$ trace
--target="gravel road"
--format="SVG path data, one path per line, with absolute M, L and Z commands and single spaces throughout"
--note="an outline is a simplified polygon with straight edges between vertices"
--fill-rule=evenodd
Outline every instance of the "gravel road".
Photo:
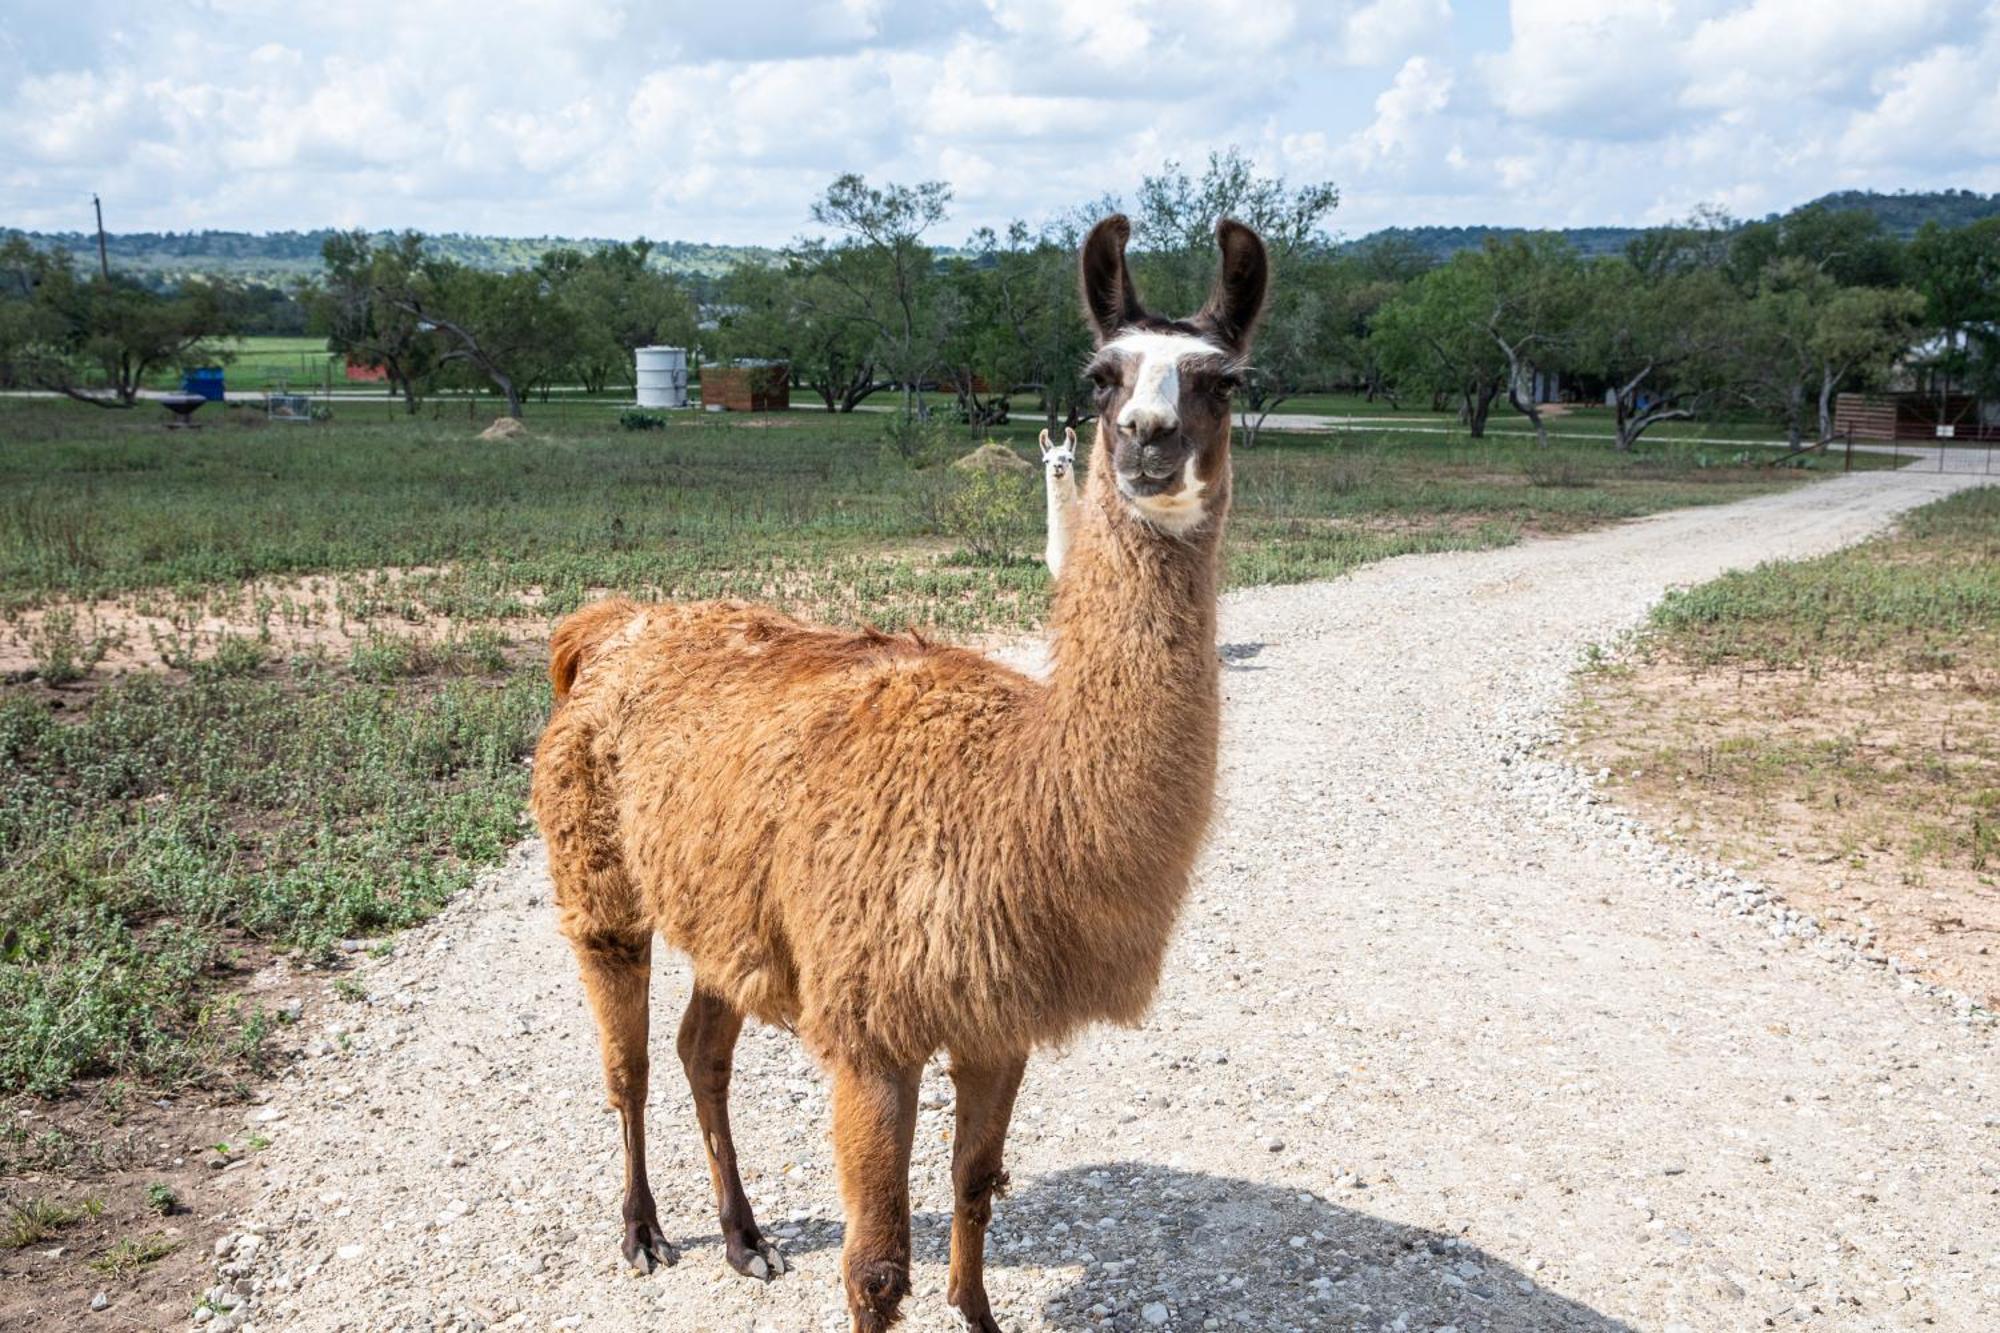
M 1221 815 L 1152 1015 L 1139 1030 L 1102 1030 L 1031 1064 L 1009 1148 L 1015 1193 L 997 1208 L 988 1280 L 1004 1324 L 1015 1329 L 1647 1330 L 1993 1328 L 2000 1325 L 2000 1109 L 1990 1024 L 1892 969 L 1862 960 L 1731 877 L 1694 866 L 1600 805 L 1580 776 L 1538 754 L 1581 648 L 1630 627 L 1663 589 L 1765 559 L 1818 553 L 1872 534 L 1897 513 L 1974 478 L 1865 475 L 1501 551 L 1384 561 L 1337 582 L 1233 594 L 1222 615 L 1227 697 Z M 724 1266 L 689 1098 L 670 1049 L 687 975 L 676 959 L 656 971 L 652 1170 L 665 1229 L 684 1249 L 679 1265 L 643 1279 L 618 1256 L 619 1157 L 581 992 L 554 925 L 539 848 L 534 844 L 362 975 L 370 1001 L 313 1000 L 304 1017 L 311 1051 L 248 1117 L 271 1145 L 226 1177 L 241 1205 L 219 1245 L 210 1328 L 844 1330 L 825 1085 L 788 1035 L 752 1029 L 740 1048 L 734 1106 L 750 1193 L 793 1270 L 763 1286 Z M 926 1079 L 914 1175 L 917 1263 L 905 1328 L 956 1329 L 943 1297 L 950 1086 L 936 1069 Z

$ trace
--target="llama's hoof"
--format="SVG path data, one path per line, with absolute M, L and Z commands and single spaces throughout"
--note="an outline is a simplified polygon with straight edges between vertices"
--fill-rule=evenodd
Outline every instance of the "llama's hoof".
M 735 1271 L 761 1281 L 769 1281 L 787 1272 L 787 1265 L 776 1247 L 753 1232 L 733 1234 L 725 1236 L 726 1260 Z
M 952 1288 L 947 1295 L 948 1303 L 958 1310 L 967 1327 L 977 1333 L 1002 1333 L 1001 1327 L 992 1314 L 983 1288 L 975 1296 Z
M 667 1241 L 655 1220 L 642 1219 L 628 1222 L 621 1250 L 629 1264 L 641 1274 L 650 1274 L 658 1267 L 674 1265 L 679 1257 L 676 1248 Z

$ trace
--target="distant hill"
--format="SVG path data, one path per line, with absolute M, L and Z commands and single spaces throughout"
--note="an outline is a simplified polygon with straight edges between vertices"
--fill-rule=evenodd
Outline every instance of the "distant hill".
M 112 266 L 152 283 L 167 284 L 187 276 L 212 276 L 284 286 L 322 272 L 321 250 L 334 229 L 261 233 L 211 230 L 181 233 L 140 232 L 107 234 L 107 251 Z M 560 246 L 588 250 L 611 243 L 601 239 L 554 237 L 494 237 L 447 233 L 426 235 L 427 244 L 439 253 L 481 269 L 514 270 L 530 266 L 546 251 Z M 653 268 L 699 278 L 714 278 L 745 257 L 767 257 L 774 252 L 761 247 L 712 245 L 687 242 L 656 242 L 649 260 Z M 66 249 L 76 255 L 80 264 L 95 265 L 98 259 L 94 232 L 25 233 L 38 247 Z M 378 242 L 391 239 L 392 233 L 375 233 Z
M 165 286 L 185 276 L 210 275 L 283 286 L 321 272 L 320 252 L 332 229 L 262 233 L 226 231 L 114 234 L 107 238 L 112 265 L 152 283 Z M 2000 196 L 1961 190 L 1925 192 L 1844 191 L 1827 194 L 1805 206 L 1872 212 L 1895 235 L 1908 238 L 1929 221 L 1954 227 L 2000 214 Z M 426 238 L 439 252 L 476 267 L 507 271 L 529 266 L 546 250 L 560 246 L 590 249 L 609 243 L 593 238 L 479 236 L 449 233 Z M 1486 240 L 1528 233 L 1528 228 L 1471 225 L 1390 227 L 1344 244 L 1349 249 L 1391 245 L 1435 260 L 1482 245 Z M 650 259 L 657 269 L 710 281 L 744 258 L 769 259 L 775 252 L 767 247 L 658 241 Z M 1643 228 L 1605 226 L 1558 229 L 1557 233 L 1585 256 L 1617 255 Z M 71 250 L 84 265 L 96 263 L 96 236 L 86 232 L 24 233 L 36 245 Z
M 1863 211 L 1875 215 L 1891 233 L 1907 239 L 1931 221 L 1947 228 L 1963 226 L 2000 214 L 2000 193 L 1985 195 L 1963 189 L 1928 192 L 1901 192 L 1890 194 L 1868 191 L 1842 191 L 1825 195 L 1809 204 L 1835 211 Z
M 2000 194 L 1984 195 L 1969 190 L 1885 193 L 1866 191 L 1831 192 L 1800 207 L 1818 207 L 1836 211 L 1862 211 L 1875 215 L 1890 233 L 1906 240 L 1931 221 L 1945 227 L 1958 227 L 2000 214 Z M 1502 239 L 1547 229 L 1477 226 L 1387 228 L 1347 243 L 1349 250 L 1392 245 L 1436 260 L 1483 245 L 1488 238 Z M 1580 254 L 1590 257 L 1618 254 L 1645 229 L 1625 227 L 1586 227 L 1554 230 Z M 1774 220 L 1782 215 L 1773 213 L 1763 220 Z

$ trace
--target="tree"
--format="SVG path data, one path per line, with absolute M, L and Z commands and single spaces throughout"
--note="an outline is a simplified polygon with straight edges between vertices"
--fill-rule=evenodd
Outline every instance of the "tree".
M 22 381 L 99 407 L 124 409 L 134 405 L 147 379 L 161 370 L 230 359 L 222 344 L 229 291 L 221 284 L 190 279 L 174 292 L 156 294 L 123 274 L 79 276 L 68 252 L 36 250 L 24 237 L 14 236 L 0 247 L 0 285 L 8 294 L 3 333 L 12 370 Z
M 1371 339 L 1386 376 L 1401 386 L 1460 401 L 1460 418 L 1474 438 L 1482 438 L 1492 403 L 1508 379 L 1508 360 L 1487 327 L 1495 307 L 1489 267 L 1478 253 L 1466 251 L 1415 279 L 1379 311 Z
M 560 248 L 546 253 L 536 266 L 555 295 L 571 312 L 575 332 L 576 360 L 572 369 L 587 390 L 599 393 L 615 378 L 636 388 L 635 352 L 640 347 L 663 344 L 692 348 L 697 335 L 697 311 L 691 294 L 671 276 L 648 266 L 654 243 L 643 238 L 631 243 L 613 243 L 588 252 Z
M 1293 188 L 1281 177 L 1259 175 L 1250 160 L 1234 147 L 1211 155 L 1201 177 L 1193 178 L 1173 160 L 1141 181 L 1134 241 L 1140 286 L 1164 309 L 1191 311 L 1203 302 L 1213 270 L 1214 230 L 1221 217 L 1233 217 L 1260 232 L 1276 271 L 1286 276 L 1276 285 L 1259 335 L 1257 360 L 1248 370 L 1238 397 L 1244 446 L 1253 446 L 1263 422 L 1275 408 L 1306 386 L 1331 375 L 1338 300 L 1333 299 L 1323 270 L 1331 247 L 1322 227 L 1339 202 L 1339 190 L 1329 182 L 1310 183 Z
M 948 216 L 951 188 L 941 181 L 873 188 L 858 173 L 839 176 L 811 208 L 812 220 L 845 236 L 831 246 L 819 241 L 804 242 L 793 251 L 828 282 L 807 287 L 808 300 L 828 302 L 827 313 L 871 326 L 875 334 L 875 358 L 902 387 L 905 416 L 917 412 L 919 387 L 932 370 L 945 333 L 937 293 L 932 253 L 921 237 Z M 829 260 L 829 253 L 844 251 L 839 260 Z
M 2000 218 L 1991 218 L 1952 230 L 1928 223 L 1910 243 L 1907 269 L 1911 284 L 1923 300 L 1923 325 L 1931 336 L 1912 361 L 1941 400 L 1954 393 L 2000 393 Z
M 957 279 L 962 283 L 979 283 L 984 292 L 976 309 L 1002 337 L 997 342 L 962 339 L 1010 389 L 1027 388 L 1037 393 L 1044 422 L 1052 432 L 1061 425 L 1076 426 L 1090 411 L 1091 393 L 1081 371 L 1090 350 L 1089 332 L 1076 311 L 1075 255 L 1090 221 L 1117 209 L 1108 203 L 1070 212 L 1036 231 L 1020 220 L 1010 223 L 1004 238 L 986 228 L 975 234 L 964 247 L 971 257 Z M 966 318 L 966 305 L 961 301 L 958 319 Z
M 1650 274 L 1627 259 L 1599 261 L 1585 269 L 1573 362 L 1578 370 L 1606 381 L 1614 413 L 1617 450 L 1629 453 L 1645 432 L 1661 422 L 1689 418 L 1724 391 L 1732 371 L 1730 344 L 1741 300 L 1719 268 L 1707 266 L 1671 266 Z
M 1810 204 L 1782 217 L 1740 226 L 1730 237 L 1727 267 L 1737 287 L 1748 294 L 1761 287 L 1765 273 L 1774 265 L 1786 260 L 1799 260 L 1843 286 L 1894 287 L 1903 280 L 1903 257 L 1900 245 L 1873 213 Z
M 575 313 L 554 297 L 552 278 L 536 270 L 494 274 L 434 256 L 426 256 L 414 271 L 376 289 L 377 298 L 439 339 L 438 366 L 461 366 L 495 386 L 506 399 L 508 416 L 521 417 L 523 392 L 538 385 L 546 387 L 558 371 L 575 363 L 577 350 Z
M 716 335 L 717 352 L 726 357 L 778 358 L 789 363 L 794 378 L 819 396 L 828 412 L 850 412 L 870 395 L 890 386 L 876 375 L 877 327 L 866 318 L 849 315 L 847 301 L 850 287 L 830 270 L 862 260 L 850 252 L 822 247 L 808 254 L 803 248 L 788 253 L 776 266 L 747 259 L 731 269 L 720 284 L 724 310 Z
M 1477 261 L 1485 287 L 1489 311 L 1486 329 L 1507 363 L 1506 390 L 1510 406 L 1530 420 L 1539 447 L 1547 447 L 1548 437 L 1537 390 L 1537 372 L 1558 369 L 1573 347 L 1583 304 L 1582 277 L 1574 251 L 1558 236 L 1536 233 L 1488 240 Z
M 356 364 L 383 369 L 393 389 L 402 394 L 407 414 L 416 413 L 423 389 L 439 366 L 439 340 L 410 310 L 385 298 L 384 293 L 408 289 L 423 261 L 423 237 L 409 231 L 378 247 L 363 229 L 330 235 L 322 248 L 326 276 L 307 296 L 313 331 L 325 335 L 329 349 Z
M 1808 400 L 1817 401 L 1817 443 L 1831 440 L 1833 395 L 1849 377 L 1880 378 L 1906 348 L 1922 314 L 1922 298 L 1907 289 L 1843 286 L 1819 266 L 1801 257 L 1774 260 L 1765 273 L 1756 296 L 1746 305 L 1736 352 L 1749 398 L 1780 413 L 1793 449 L 1803 445 Z

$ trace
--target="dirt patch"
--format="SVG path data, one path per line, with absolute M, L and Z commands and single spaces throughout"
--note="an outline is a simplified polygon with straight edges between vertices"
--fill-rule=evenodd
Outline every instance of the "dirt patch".
M 271 660 L 318 654 L 344 661 L 358 646 L 386 636 L 429 644 L 447 643 L 476 624 L 517 638 L 546 636 L 546 618 L 535 614 L 468 620 L 438 613 L 422 585 L 450 576 L 448 570 L 415 566 L 261 581 L 185 594 L 161 588 L 84 602 L 60 602 L 18 611 L 0 624 L 0 677 L 16 682 L 47 675 L 53 659 L 68 659 L 85 674 L 184 670 L 234 648 L 247 651 L 250 644 Z M 541 603 L 541 590 L 529 588 L 512 593 L 512 600 L 525 610 Z
M 1711 857 L 1744 866 L 1825 925 L 1991 1007 L 2000 1003 L 2000 675 L 1989 655 L 1981 666 L 1947 673 L 1851 668 L 1807 670 L 1697 670 L 1673 660 L 1641 661 L 1590 676 L 1576 718 L 1579 762 L 1608 771 L 1618 799 Z
M 265 1063 L 199 1089 L 142 1091 L 117 1079 L 81 1084 L 54 1102 L 24 1096 L 0 1107 L 0 1328 L 73 1327 L 88 1318 L 108 1329 L 154 1329 L 183 1326 L 199 1294 L 217 1282 L 213 1246 L 253 1195 L 250 1168 L 282 1128 L 284 1117 L 263 1087 L 278 1069 L 326 1048 L 326 1023 L 337 1023 L 348 1005 L 330 995 L 326 972 L 300 969 L 264 954 L 235 997 L 281 1018 L 261 1055 Z M 108 1304 L 93 1312 L 90 1304 L 100 1292 Z

